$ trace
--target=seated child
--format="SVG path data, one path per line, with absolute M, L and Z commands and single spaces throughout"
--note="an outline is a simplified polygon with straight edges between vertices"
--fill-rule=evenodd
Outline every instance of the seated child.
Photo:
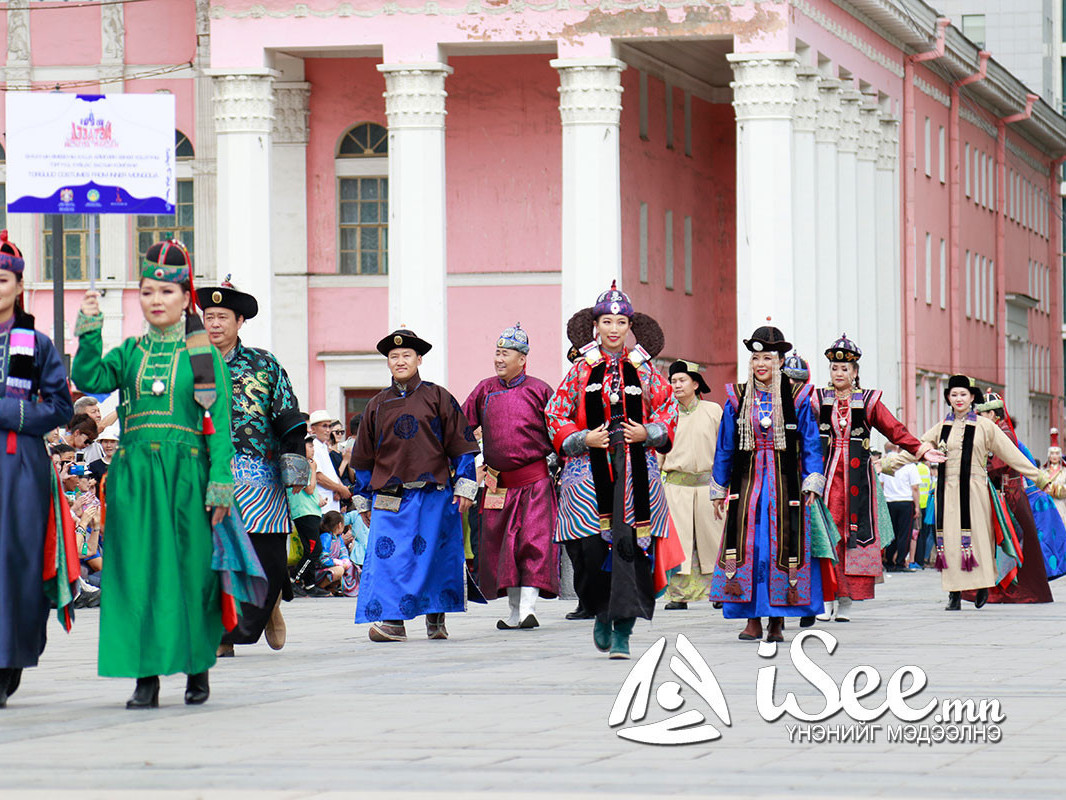
M 357 597 L 361 568 L 353 561 L 350 546 L 355 541 L 354 536 L 346 526 L 344 516 L 334 510 L 323 514 L 320 538 L 321 545 L 315 582 L 322 588 L 332 592 L 335 596 Z

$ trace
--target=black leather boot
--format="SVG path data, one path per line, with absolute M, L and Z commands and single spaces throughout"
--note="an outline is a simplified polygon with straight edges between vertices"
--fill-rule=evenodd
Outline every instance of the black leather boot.
M 961 592 L 949 592 L 949 601 L 945 609 L 947 611 L 957 611 L 961 610 Z
M 11 676 L 14 671 L 14 668 L 0 668 L 0 708 L 6 707 L 7 699 L 9 695 L 8 689 L 11 680 Z
M 974 606 L 978 609 L 984 606 L 987 602 L 989 595 L 988 588 L 981 588 L 976 591 Z
M 134 693 L 125 705 L 127 709 L 134 710 L 158 707 L 159 687 L 159 676 L 151 676 L 137 679 Z
M 210 696 L 208 676 L 208 672 L 205 671 L 201 673 L 188 675 L 184 700 L 187 705 L 196 705 L 205 703 Z

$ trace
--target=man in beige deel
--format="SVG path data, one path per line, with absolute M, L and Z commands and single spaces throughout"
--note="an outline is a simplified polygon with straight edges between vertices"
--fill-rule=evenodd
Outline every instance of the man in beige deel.
M 662 459 L 663 480 L 670 513 L 685 554 L 685 561 L 677 573 L 671 576 L 666 593 L 666 610 L 685 610 L 688 603 L 707 599 L 724 529 L 724 520 L 716 517 L 708 490 L 723 409 L 719 404 L 701 399 L 699 395 L 709 393 L 709 389 L 701 374 L 699 364 L 679 359 L 669 366 L 669 377 L 680 412 L 672 449 Z

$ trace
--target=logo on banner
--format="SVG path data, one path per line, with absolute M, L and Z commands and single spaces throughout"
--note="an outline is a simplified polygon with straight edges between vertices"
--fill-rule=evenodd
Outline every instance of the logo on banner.
M 998 742 L 1003 738 L 999 724 L 1006 719 L 998 699 L 957 698 L 941 700 L 933 696 L 921 704 L 917 697 L 929 684 L 925 670 L 913 665 L 901 666 L 892 673 L 885 686 L 883 700 L 871 697 L 882 685 L 882 677 L 875 667 L 861 664 L 851 669 L 838 683 L 804 651 L 804 642 L 814 639 L 822 644 L 831 657 L 839 644 L 834 636 L 820 629 L 800 632 L 789 647 L 789 659 L 796 672 L 820 695 L 813 710 L 805 709 L 794 691 L 787 691 L 779 703 L 774 694 L 779 670 L 775 664 L 758 669 L 755 696 L 757 714 L 769 724 L 787 716 L 801 724 L 784 725 L 790 742 L 874 743 L 883 731 L 890 743 L 922 744 Z M 609 714 L 608 724 L 621 738 L 650 745 L 689 745 L 722 739 L 718 724 L 731 728 L 732 722 L 725 695 L 706 660 L 683 634 L 677 634 L 674 654 L 667 663 L 672 676 L 658 684 L 655 677 L 666 648 L 666 637 L 660 638 L 639 658 L 624 681 Z M 772 660 L 777 656 L 777 643 L 762 642 L 757 655 Z M 646 722 L 653 697 L 660 711 L 668 716 Z M 705 708 L 685 707 L 687 690 L 694 702 L 701 702 Z M 843 711 L 844 722 L 824 724 Z M 873 724 L 887 715 L 895 719 L 882 724 Z
M 60 191 L 60 202 L 64 204 L 73 202 L 74 194 L 73 189 L 65 188 Z
M 112 138 L 112 126 L 110 122 L 95 116 L 91 110 L 87 116 L 77 121 L 72 121 L 70 132 L 65 142 L 65 147 L 117 147 L 119 143 Z

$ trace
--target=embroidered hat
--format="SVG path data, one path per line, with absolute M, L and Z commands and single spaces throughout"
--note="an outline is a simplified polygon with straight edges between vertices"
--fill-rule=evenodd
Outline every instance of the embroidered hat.
M 1001 395 L 995 392 L 990 391 L 985 396 L 985 401 L 975 406 L 975 410 L 979 413 L 1004 409 L 1004 401 Z
M 613 280 L 610 289 L 600 295 L 592 310 L 594 318 L 609 314 L 625 315 L 631 319 L 634 315 L 634 308 L 628 296 L 617 288 L 617 282 Z
M 192 282 L 191 259 L 185 246 L 179 241 L 175 239 L 170 239 L 151 246 L 145 254 L 141 266 L 141 277 L 161 281 L 173 283 Z M 195 302 L 195 291 L 193 295 Z
M 753 353 L 766 351 L 777 352 L 783 355 L 792 349 L 792 344 L 785 340 L 783 333 L 776 327 L 767 325 L 757 328 L 753 333 L 750 339 L 744 339 L 743 342 L 746 348 Z
M 694 362 L 679 359 L 673 362 L 670 366 L 668 372 L 670 379 L 676 374 L 683 373 L 688 375 L 697 383 L 697 393 L 709 393 L 710 390 L 703 377 L 700 371 L 700 365 Z
M 387 357 L 392 349 L 403 348 L 411 348 L 420 356 L 424 356 L 433 346 L 419 337 L 413 331 L 401 327 L 381 339 L 377 345 L 378 352 Z
M 0 231 L 0 268 L 21 275 L 24 270 L 24 260 L 21 252 L 18 247 L 8 239 L 8 233 L 7 229 Z
M 969 390 L 972 396 L 975 407 L 984 402 L 984 396 L 981 390 L 973 379 L 965 375 L 957 374 L 950 377 L 947 385 L 944 390 L 944 395 L 945 401 L 948 401 L 950 391 L 955 388 L 965 388 Z
M 1050 436 L 1050 444 L 1049 449 L 1060 449 L 1060 443 L 1059 430 L 1056 428 L 1051 428 L 1049 432 Z
M 853 363 L 858 361 L 862 357 L 862 352 L 856 343 L 851 340 L 843 333 L 840 338 L 833 343 L 829 348 L 824 351 L 826 358 L 832 363 Z
M 514 350 L 527 355 L 529 351 L 529 341 L 527 333 L 520 327 L 520 323 L 516 323 L 514 326 L 506 328 L 500 335 L 496 343 L 496 348 L 509 349 Z
M 247 320 L 254 318 L 258 312 L 258 303 L 254 296 L 236 289 L 230 281 L 232 276 L 228 274 L 219 287 L 203 287 L 197 290 L 197 302 L 200 308 L 204 310 L 212 307 L 216 307 L 228 309 Z
M 786 359 L 782 371 L 784 375 L 793 380 L 806 382 L 810 375 L 808 363 L 794 350 Z

